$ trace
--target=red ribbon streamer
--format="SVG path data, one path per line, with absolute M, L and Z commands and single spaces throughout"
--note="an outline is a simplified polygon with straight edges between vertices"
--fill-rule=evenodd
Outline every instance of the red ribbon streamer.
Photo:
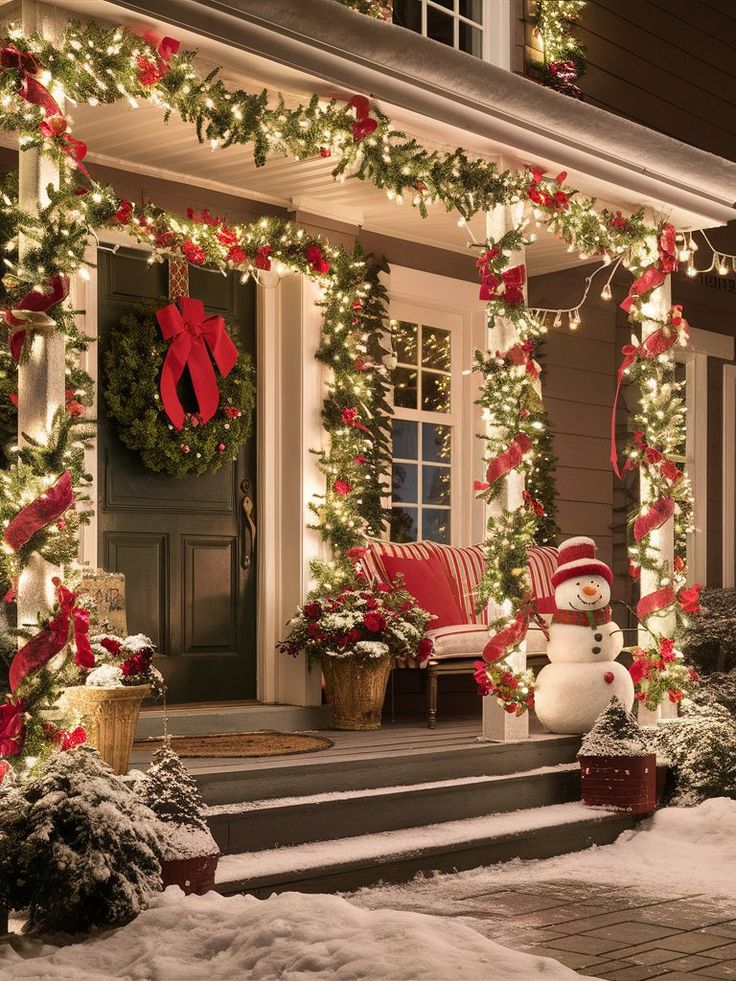
M 488 663 L 493 663 L 503 658 L 508 652 L 522 642 L 527 633 L 529 620 L 528 615 L 519 611 L 514 622 L 497 633 L 486 644 L 482 653 L 483 659 Z
M 77 139 L 66 131 L 66 120 L 60 115 L 41 122 L 39 129 L 43 136 L 55 140 L 62 150 L 76 165 L 85 176 L 90 176 L 82 162 L 87 153 L 87 145 L 82 141 Z
M 621 309 L 628 313 L 635 301 L 645 294 L 662 285 L 666 280 L 666 275 L 656 266 L 651 266 L 646 269 L 639 278 L 634 281 L 631 285 L 627 296 L 620 304 Z
M 1 68 L 17 70 L 21 77 L 20 96 L 27 102 L 41 106 L 46 117 L 61 114 L 60 108 L 46 87 L 34 77 L 41 69 L 41 65 L 31 53 L 19 50 L 14 44 L 7 44 L 0 49 L 0 64 Z
M 37 670 L 62 650 L 69 640 L 69 628 L 76 595 L 56 580 L 59 610 L 46 626 L 21 648 L 14 657 L 9 670 L 10 691 L 15 692 L 22 681 L 30 672 Z
M 34 534 L 61 516 L 72 504 L 74 500 L 71 475 L 69 471 L 64 471 L 53 486 L 41 496 L 20 510 L 10 521 L 3 534 L 3 539 L 12 550 L 16 552 L 31 539 Z
M 668 587 L 664 587 L 642 597 L 637 605 L 637 617 L 642 621 L 674 605 L 676 598 L 673 588 Z
M 230 373 L 237 360 L 238 350 L 226 332 L 223 318 L 218 315 L 205 318 L 203 301 L 182 296 L 178 300 L 181 311 L 172 303 L 156 312 L 156 316 L 164 338 L 170 343 L 162 369 L 160 388 L 164 409 L 175 428 L 181 431 L 185 414 L 177 393 L 177 385 L 186 366 L 189 370 L 202 422 L 206 423 L 215 415 L 219 402 L 219 388 L 208 349 L 223 377 Z
M 44 293 L 34 290 L 25 295 L 13 308 L 15 311 L 45 312 L 65 299 L 69 293 L 69 280 L 65 275 L 55 274 L 48 280 Z M 12 328 L 23 328 L 15 330 L 10 336 L 9 343 L 11 354 L 16 363 L 20 360 L 23 345 L 25 341 L 27 328 L 24 320 L 14 317 L 10 309 L 5 309 L 2 315 L 5 322 Z
M 637 543 L 643 538 L 654 530 L 664 525 L 674 514 L 675 504 L 673 498 L 667 497 L 656 500 L 646 511 L 639 514 L 635 520 L 633 530 L 634 538 Z
M 531 440 L 525 433 L 519 433 L 512 441 L 508 448 L 489 463 L 486 473 L 487 484 L 492 484 L 515 468 L 520 464 L 524 454 L 531 448 Z

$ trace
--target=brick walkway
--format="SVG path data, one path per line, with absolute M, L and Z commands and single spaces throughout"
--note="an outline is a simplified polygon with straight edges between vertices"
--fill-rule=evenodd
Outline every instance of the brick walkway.
M 518 890 L 472 893 L 458 896 L 449 915 L 468 917 L 479 931 L 505 945 L 552 957 L 581 974 L 618 981 L 645 981 L 651 977 L 670 981 L 695 977 L 721 979 L 736 978 L 736 910 L 698 895 L 672 897 L 660 900 L 602 886 L 557 881 L 526 884 Z

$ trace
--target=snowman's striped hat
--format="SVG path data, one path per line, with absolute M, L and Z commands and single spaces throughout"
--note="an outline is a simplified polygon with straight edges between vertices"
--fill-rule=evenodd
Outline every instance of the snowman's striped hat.
M 561 583 L 577 576 L 594 575 L 604 577 L 610 586 L 613 581 L 613 575 L 610 568 L 603 562 L 596 558 L 597 547 L 593 539 L 582 536 L 567 539 L 559 546 L 557 571 L 553 574 L 551 581 L 553 588 L 557 588 Z

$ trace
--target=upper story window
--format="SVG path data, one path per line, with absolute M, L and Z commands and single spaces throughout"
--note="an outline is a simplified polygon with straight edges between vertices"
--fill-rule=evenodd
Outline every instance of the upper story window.
M 392 485 L 391 540 L 397 542 L 428 540 L 450 545 L 452 538 L 452 513 L 453 455 L 455 435 L 455 422 L 452 387 L 452 331 L 424 324 L 398 321 L 393 324 L 393 343 L 397 361 L 394 377 L 394 417 L 392 423 L 393 462 Z
M 484 22 L 484 0 L 393 0 L 393 22 L 456 49 L 481 58 L 487 57 L 488 39 L 485 34 L 488 30 L 488 24 Z

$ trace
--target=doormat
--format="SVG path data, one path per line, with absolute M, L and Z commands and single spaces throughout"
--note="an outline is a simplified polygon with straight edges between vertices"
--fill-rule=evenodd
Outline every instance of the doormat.
M 216 734 L 199 736 L 170 736 L 171 747 L 180 757 L 189 758 L 223 757 L 242 758 L 253 758 L 301 754 L 322 751 L 334 745 L 333 741 L 327 738 L 296 733 L 284 733 L 276 731 L 257 731 L 259 732 Z M 134 751 L 152 751 L 162 746 L 163 738 L 138 741 L 134 743 Z

